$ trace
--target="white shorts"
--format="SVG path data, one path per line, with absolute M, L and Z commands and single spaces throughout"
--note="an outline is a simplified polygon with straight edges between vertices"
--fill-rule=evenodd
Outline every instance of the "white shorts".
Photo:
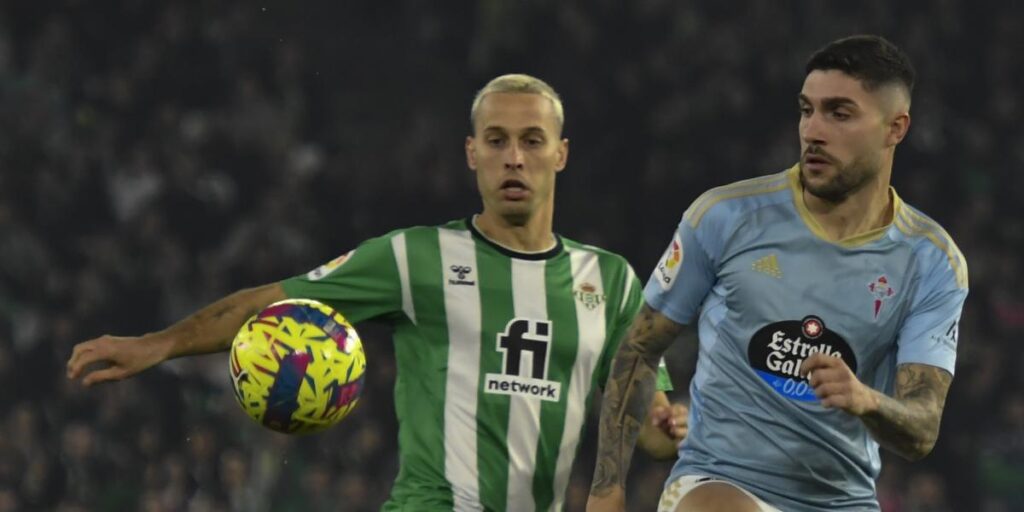
M 759 508 L 759 512 L 781 512 L 780 510 L 766 503 L 753 494 L 732 482 L 714 477 L 695 475 L 684 475 L 671 482 L 664 490 L 659 501 L 658 512 L 675 512 L 678 505 L 685 495 L 697 487 L 707 483 L 723 483 L 734 487 L 752 499 Z

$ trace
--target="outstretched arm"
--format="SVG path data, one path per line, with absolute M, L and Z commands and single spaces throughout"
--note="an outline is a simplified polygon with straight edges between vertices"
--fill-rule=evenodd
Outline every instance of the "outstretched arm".
M 86 386 L 105 381 L 124 379 L 165 360 L 181 356 L 207 353 L 228 350 L 237 331 L 248 318 L 270 304 L 287 297 L 279 282 L 258 287 L 242 290 L 217 301 L 164 330 L 139 337 L 118 337 L 106 335 L 76 345 L 67 364 L 67 378 L 76 379 L 84 375 L 83 382 Z M 97 369 L 86 368 L 95 363 L 106 363 L 108 367 Z
M 599 441 L 596 468 L 592 486 L 589 507 L 596 509 L 601 504 L 624 505 L 626 478 L 635 444 L 640 431 L 647 418 L 647 410 L 654 396 L 657 370 L 662 355 L 683 327 L 645 304 L 635 319 L 626 338 L 621 345 L 614 360 L 603 398 L 599 430 Z
M 900 365 L 897 370 L 894 396 L 890 397 L 861 383 L 845 363 L 840 359 L 817 353 L 804 362 L 802 374 L 810 373 L 809 381 L 824 406 L 838 408 L 861 419 L 879 444 L 910 460 L 918 460 L 930 453 L 938 437 L 940 422 L 946 396 L 953 376 L 945 370 L 931 365 L 913 363 Z

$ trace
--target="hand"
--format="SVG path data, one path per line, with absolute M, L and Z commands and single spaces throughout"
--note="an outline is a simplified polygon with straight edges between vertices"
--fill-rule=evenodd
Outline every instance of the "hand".
M 75 345 L 67 366 L 67 378 L 76 379 L 83 375 L 82 383 L 87 386 L 106 381 L 119 380 L 132 376 L 164 360 L 167 353 L 168 339 L 152 334 L 141 337 L 116 337 L 107 335 Z M 88 365 L 99 363 L 107 363 L 106 367 L 98 369 L 87 369 Z
M 589 496 L 586 508 L 587 512 L 625 512 L 625 491 L 619 487 L 614 487 L 611 492 L 599 497 L 592 494 Z
M 675 403 L 668 406 L 661 405 L 652 407 L 649 415 L 651 419 L 652 425 L 658 428 L 674 441 L 676 448 L 680 445 L 685 438 L 688 432 L 688 410 L 687 406 L 681 403 Z
M 861 382 L 841 358 L 818 353 L 806 358 L 800 369 L 800 374 L 808 377 L 809 383 L 814 390 L 822 405 L 826 408 L 836 408 L 858 417 L 878 408 L 878 400 L 875 391 Z

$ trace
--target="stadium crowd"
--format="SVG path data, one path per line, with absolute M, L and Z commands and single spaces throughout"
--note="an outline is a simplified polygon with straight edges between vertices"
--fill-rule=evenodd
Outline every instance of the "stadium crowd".
M 919 69 L 910 136 L 897 153 L 894 182 L 903 197 L 948 228 L 969 261 L 971 290 L 960 328 L 959 359 L 938 445 L 930 457 L 910 465 L 889 454 L 878 487 L 884 512 L 1024 511 L 1024 216 L 1018 195 L 1024 188 L 1024 100 L 1018 91 L 1024 80 L 1024 6 L 1013 2 L 950 0 L 938 2 L 674 2 L 666 0 L 573 2 L 483 0 L 472 4 L 400 0 L 387 9 L 376 3 L 303 4 L 169 0 L 165 2 L 60 0 L 52 2 L 4 2 L 0 8 L 0 433 L 0 511 L 283 511 L 372 510 L 383 502 L 397 469 L 389 334 L 375 325 L 359 326 L 368 345 L 369 379 L 360 409 L 329 433 L 300 439 L 274 434 L 249 421 L 234 401 L 223 354 L 171 362 L 122 383 L 86 389 L 65 379 L 63 366 L 74 343 L 105 333 L 140 334 L 169 324 L 230 291 L 302 273 L 375 235 L 406 225 L 440 223 L 478 209 L 462 151 L 472 93 L 497 73 L 524 71 L 545 78 L 563 94 L 572 149 L 568 172 L 561 174 L 556 231 L 625 254 L 644 279 L 686 204 L 711 186 L 788 167 L 797 159 L 797 95 L 805 55 L 831 38 L 858 32 L 882 33 L 904 48 Z M 635 463 L 631 498 L 636 510 L 651 510 L 669 466 L 643 459 Z M 684 397 L 693 362 L 692 344 L 678 343 L 669 356 L 678 397 Z M 569 510 L 583 509 L 592 468 L 583 463 L 573 478 Z M 593 434 L 580 453 L 582 461 L 593 460 Z

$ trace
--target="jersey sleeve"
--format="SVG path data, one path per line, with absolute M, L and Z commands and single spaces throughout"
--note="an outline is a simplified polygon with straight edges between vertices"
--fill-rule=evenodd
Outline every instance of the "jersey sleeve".
M 610 342 L 606 348 L 598 367 L 598 382 L 602 389 L 606 382 L 615 356 L 632 323 L 643 304 L 643 299 L 640 282 L 631 268 L 627 266 L 626 278 L 627 282 L 625 287 L 628 291 L 624 294 L 620 304 L 617 316 L 612 324 L 612 330 L 609 338 Z M 658 367 L 656 386 L 659 391 L 669 391 L 673 389 L 670 377 L 663 358 Z
M 723 249 L 722 232 L 726 229 L 724 214 L 719 208 L 712 208 L 696 222 L 691 211 L 699 203 L 695 202 L 683 217 L 675 232 L 664 254 L 657 264 L 644 290 L 644 298 L 650 306 L 676 323 L 689 325 L 693 323 L 704 300 L 716 281 L 719 256 Z
M 915 363 L 932 365 L 947 370 L 952 374 L 954 370 L 958 340 L 958 328 L 962 309 L 968 292 L 965 276 L 960 283 L 946 255 L 940 253 L 924 266 L 928 269 L 918 287 L 910 307 L 910 311 L 899 331 L 898 337 L 897 364 Z M 963 272 L 966 276 L 966 267 Z
M 401 311 L 401 285 L 390 235 L 365 241 L 353 250 L 307 273 L 286 279 L 281 283 L 286 294 L 291 298 L 306 298 L 320 301 L 334 308 L 353 323 L 384 316 Z

